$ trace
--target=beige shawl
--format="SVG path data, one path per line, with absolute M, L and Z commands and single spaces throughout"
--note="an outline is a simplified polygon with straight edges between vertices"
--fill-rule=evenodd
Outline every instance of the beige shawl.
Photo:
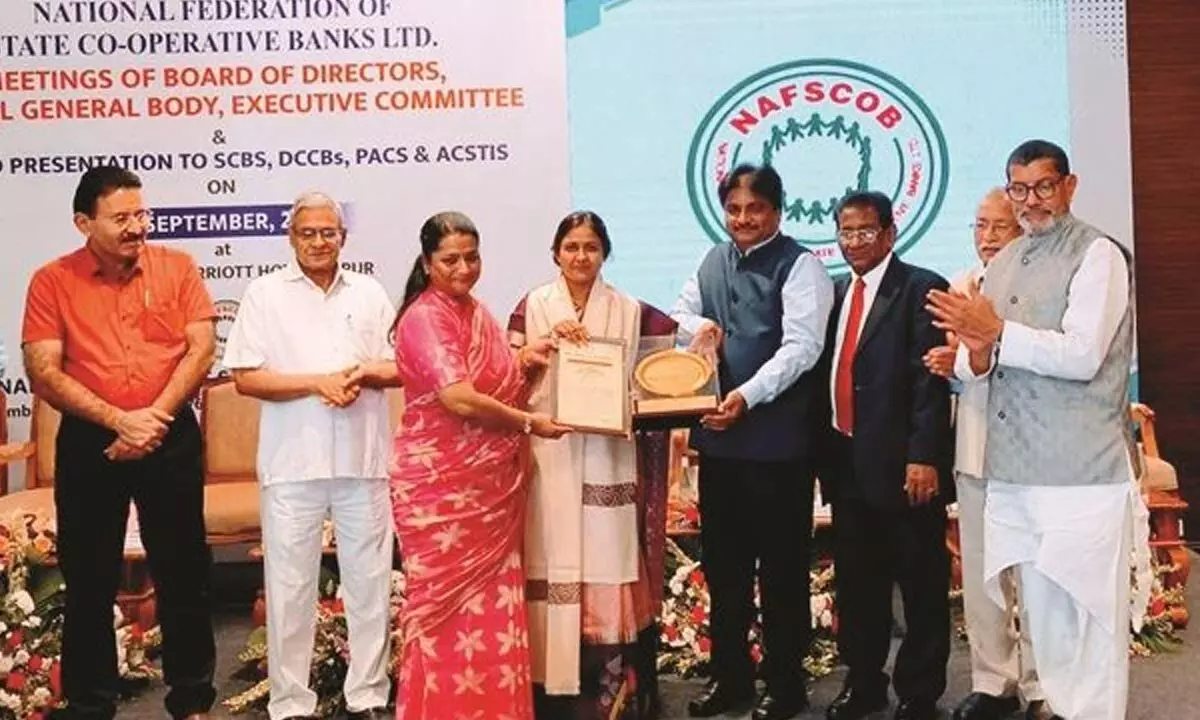
M 532 439 L 534 466 L 526 525 L 525 564 L 527 579 L 533 680 L 544 684 L 548 695 L 575 695 L 580 691 L 581 603 L 583 584 L 620 585 L 638 580 L 638 542 L 636 500 L 636 453 L 633 439 L 576 433 L 559 440 Z M 620 293 L 598 278 L 591 292 L 581 321 L 592 336 L 626 340 L 628 363 L 632 370 L 640 326 L 639 302 Z M 565 282 L 561 279 L 533 290 L 525 301 L 525 338 L 549 336 L 556 323 L 578 319 Z M 529 404 L 534 411 L 551 412 L 548 383 L 543 381 L 534 391 Z

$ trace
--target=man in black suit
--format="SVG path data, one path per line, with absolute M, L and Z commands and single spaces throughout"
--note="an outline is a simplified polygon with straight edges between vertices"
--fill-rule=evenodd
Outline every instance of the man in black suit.
M 949 561 L 944 539 L 953 441 L 948 384 L 923 368 L 922 355 L 945 340 L 924 307 L 930 289 L 946 289 L 948 282 L 933 272 L 904 263 L 892 254 L 896 233 L 890 200 L 878 191 L 847 194 L 836 209 L 839 247 L 852 272 L 836 281 L 835 302 L 821 365 L 829 392 L 822 393 L 827 414 L 818 427 L 824 435 L 821 478 L 824 497 L 832 502 L 840 653 L 849 670 L 844 689 L 827 710 L 829 720 L 856 720 L 888 706 L 888 677 L 884 671 L 892 635 L 891 592 L 897 582 L 902 594 L 907 632 L 896 658 L 893 682 L 899 701 L 895 720 L 932 720 L 945 687 L 949 646 Z

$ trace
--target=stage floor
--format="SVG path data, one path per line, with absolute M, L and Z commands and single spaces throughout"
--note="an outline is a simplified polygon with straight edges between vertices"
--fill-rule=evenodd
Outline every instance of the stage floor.
M 1200 683 L 1195 683 L 1196 669 L 1200 664 L 1200 623 L 1195 622 L 1179 634 L 1185 643 L 1176 651 L 1147 658 L 1133 658 L 1128 720 L 1153 720 L 1191 717 L 1200 702 Z M 217 672 L 219 697 L 224 698 L 243 688 L 246 684 L 230 677 L 237 667 L 236 657 L 250 628 L 249 609 L 236 608 L 224 611 L 217 617 L 218 646 L 219 652 Z M 686 702 L 702 686 L 703 681 L 663 677 L 662 688 L 665 712 L 661 720 L 682 720 L 687 717 Z M 953 644 L 948 690 L 942 701 L 946 705 L 955 703 L 970 690 L 966 642 L 956 639 Z M 164 716 L 161 703 L 165 689 L 158 682 L 138 698 L 122 706 L 117 717 L 133 720 L 157 720 Z M 812 691 L 812 710 L 799 717 L 805 720 L 824 718 L 824 708 L 840 690 L 844 671 L 839 670 L 813 683 Z M 1194 614 L 1200 606 L 1200 583 L 1194 576 L 1188 590 L 1188 603 Z M 218 718 L 233 717 L 217 706 L 212 715 Z M 265 718 L 265 714 L 259 716 L 241 716 L 251 720 Z M 944 707 L 943 716 L 949 718 L 949 709 Z M 891 715 L 880 714 L 881 719 Z

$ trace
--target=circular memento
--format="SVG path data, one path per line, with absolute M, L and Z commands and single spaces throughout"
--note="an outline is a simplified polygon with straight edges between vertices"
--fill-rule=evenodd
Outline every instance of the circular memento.
M 645 390 L 656 395 L 670 397 L 681 397 L 694 394 L 705 386 L 710 380 L 713 370 L 710 364 L 699 355 L 672 349 L 653 353 L 639 362 L 634 373 L 636 382 Z

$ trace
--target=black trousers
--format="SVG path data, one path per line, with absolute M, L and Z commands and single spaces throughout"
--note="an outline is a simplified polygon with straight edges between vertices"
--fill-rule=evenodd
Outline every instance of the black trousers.
M 833 506 L 836 600 L 839 617 L 838 642 L 840 656 L 849 669 L 846 685 L 867 694 L 886 693 L 888 678 L 884 671 L 892 636 L 892 590 L 898 584 L 901 592 L 906 630 L 895 661 L 893 683 L 897 696 L 904 700 L 936 700 L 944 693 L 950 648 L 949 557 L 945 543 L 946 511 L 942 501 L 915 507 L 882 508 L 851 493 L 834 497 Z
M 157 610 L 163 637 L 163 665 L 165 680 L 170 689 L 166 697 L 166 708 L 175 719 L 210 709 L 215 699 L 214 678 L 215 646 L 211 619 L 209 577 L 212 556 L 206 542 L 203 509 L 203 483 L 200 430 L 192 410 L 180 409 L 160 448 L 140 461 L 110 462 L 102 453 L 115 437 L 111 431 L 65 414 L 57 437 L 55 491 L 60 565 L 66 582 L 66 612 L 63 645 L 63 690 L 69 706 L 60 715 L 72 718 L 114 718 L 119 686 L 113 616 L 113 608 L 121 574 L 126 526 L 130 500 L 136 504 L 142 539 L 156 593 Z
M 711 595 L 712 679 L 735 686 L 752 684 L 755 672 L 749 650 L 748 633 L 756 613 L 753 596 L 757 561 L 762 613 L 764 655 L 763 669 L 770 693 L 781 695 L 804 691 L 805 675 L 802 664 L 811 640 L 809 579 L 814 475 L 810 462 L 767 462 L 724 459 L 701 455 L 699 476 L 702 564 Z

